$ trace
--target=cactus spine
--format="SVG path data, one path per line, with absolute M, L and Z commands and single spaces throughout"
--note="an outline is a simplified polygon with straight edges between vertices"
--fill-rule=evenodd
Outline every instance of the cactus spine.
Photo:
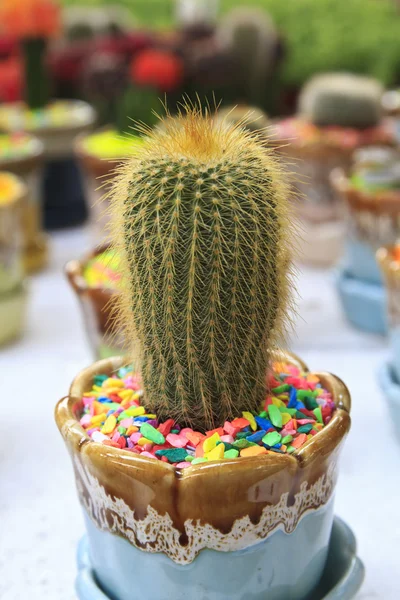
M 185 109 L 176 119 L 167 118 L 162 129 L 154 130 L 145 141 L 138 156 L 129 159 L 123 167 L 112 194 L 112 210 L 116 248 L 121 255 L 125 283 L 119 313 L 132 341 L 138 336 L 141 348 L 142 369 L 147 405 L 161 416 L 183 419 L 187 424 L 205 429 L 214 427 L 241 410 L 258 410 L 266 394 L 266 373 L 271 348 L 284 331 L 287 308 L 290 301 L 289 236 L 286 199 L 288 190 L 277 162 L 254 135 L 237 126 L 222 126 L 194 107 Z
M 379 121 L 382 115 L 381 98 L 384 90 L 377 80 L 347 73 L 328 73 L 313 77 L 304 87 L 299 97 L 299 113 L 317 125 L 324 126 L 334 125 L 346 127 L 363 128 L 375 126 Z

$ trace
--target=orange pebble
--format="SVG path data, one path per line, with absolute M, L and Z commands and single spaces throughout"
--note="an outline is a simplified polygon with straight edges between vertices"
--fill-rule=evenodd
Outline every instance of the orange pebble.
M 307 435 L 303 433 L 301 434 L 291 442 L 291 445 L 296 449 L 301 447 L 307 440 Z
M 98 415 L 104 413 L 105 409 L 103 404 L 97 401 L 93 401 L 93 403 L 94 415 Z
M 219 436 L 223 436 L 224 434 L 224 429 L 221 427 L 215 429 L 214 430 L 206 431 L 206 436 L 207 438 L 213 435 L 214 433 L 218 433 Z
M 186 432 L 186 437 L 193 446 L 196 447 L 205 437 L 204 435 L 199 432 Z
M 125 435 L 130 436 L 131 434 L 136 432 L 139 431 L 139 428 L 135 426 L 131 425 L 127 430 Z
M 248 457 L 255 456 L 263 454 L 267 454 L 267 450 L 265 447 L 261 446 L 252 446 L 245 448 L 240 451 L 240 456 L 243 457 Z
M 195 457 L 197 458 L 204 457 L 204 451 L 203 446 L 202 444 L 198 444 L 196 447 L 195 452 Z
M 246 427 L 250 425 L 250 422 L 246 419 L 242 417 L 240 418 L 235 418 L 231 423 L 231 424 L 233 427 L 237 427 L 241 429 Z

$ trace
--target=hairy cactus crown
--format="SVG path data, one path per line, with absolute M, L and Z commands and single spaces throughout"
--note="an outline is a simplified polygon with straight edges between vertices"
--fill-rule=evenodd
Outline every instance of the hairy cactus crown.
M 111 204 L 116 249 L 122 256 L 124 287 L 118 312 L 131 342 L 131 358 L 139 346 L 147 405 L 161 416 L 181 419 L 188 424 L 205 429 L 214 427 L 241 410 L 258 410 L 266 392 L 266 374 L 271 350 L 284 334 L 290 300 L 290 254 L 292 243 L 287 205 L 288 188 L 280 166 L 272 154 L 255 136 L 239 125 L 220 124 L 196 107 L 185 107 L 176 119 L 166 118 L 161 129 L 150 132 L 138 154 L 127 161 L 122 168 L 112 193 Z

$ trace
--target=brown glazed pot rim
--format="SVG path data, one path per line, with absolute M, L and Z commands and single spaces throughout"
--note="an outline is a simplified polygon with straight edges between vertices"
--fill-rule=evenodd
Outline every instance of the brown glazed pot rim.
M 400 211 L 400 191 L 394 190 L 385 190 L 374 192 L 370 192 L 357 189 L 351 182 L 347 171 L 340 167 L 333 169 L 330 175 L 330 180 L 333 187 L 346 201 L 352 210 L 365 211 L 370 211 L 380 214 L 390 214 L 397 215 Z
M 107 298 L 113 297 L 119 291 L 115 288 L 110 288 L 100 285 L 90 285 L 85 281 L 84 272 L 85 268 L 90 259 L 91 259 L 105 251 L 109 248 L 109 244 L 104 243 L 98 246 L 84 255 L 82 259 L 75 259 L 70 261 L 65 265 L 64 270 L 65 274 L 73 289 L 78 295 L 96 293 L 94 294 L 99 294 L 99 293 Z
M 151 471 L 151 476 L 160 477 L 168 473 L 174 473 L 179 479 L 215 473 L 215 468 L 228 472 L 234 469 L 236 477 L 240 469 L 247 471 L 249 467 L 256 469 L 270 467 L 272 471 L 286 466 L 294 472 L 298 467 L 306 467 L 312 464 L 321 454 L 325 456 L 331 453 L 339 444 L 350 427 L 350 417 L 351 399 L 348 389 L 341 379 L 327 372 L 312 372 L 320 378 L 322 385 L 331 392 L 336 408 L 331 421 L 311 439 L 307 441 L 296 455 L 278 454 L 271 454 L 252 457 L 239 457 L 235 459 L 214 461 L 191 466 L 179 471 L 171 464 L 134 454 L 125 450 L 103 445 L 93 441 L 79 423 L 76 413 L 80 407 L 83 393 L 89 391 L 95 375 L 114 372 L 126 363 L 122 357 L 113 357 L 98 361 L 80 372 L 71 384 L 69 395 L 58 402 L 55 411 L 55 418 L 59 429 L 64 439 L 72 449 L 81 451 L 83 446 L 89 445 L 99 458 L 110 460 L 117 459 L 119 463 Z M 275 355 L 274 359 L 286 361 L 308 372 L 306 365 L 296 356 L 287 352 L 280 352 Z
M 93 153 L 87 150 L 84 143 L 87 138 L 92 135 L 102 131 L 106 131 L 110 129 L 109 127 L 104 127 L 92 132 L 83 132 L 77 136 L 74 145 L 75 154 L 82 163 L 85 168 L 97 178 L 112 178 L 115 170 L 118 166 L 126 157 L 123 156 L 110 158 L 100 157 Z
M 32 170 L 38 166 L 43 160 L 45 151 L 43 142 L 34 135 L 28 133 L 27 135 L 34 143 L 34 147 L 31 153 L 18 156 L 11 158 L 6 158 L 0 159 L 0 170 L 5 171 L 9 170 L 14 171 L 19 168 L 22 172 Z

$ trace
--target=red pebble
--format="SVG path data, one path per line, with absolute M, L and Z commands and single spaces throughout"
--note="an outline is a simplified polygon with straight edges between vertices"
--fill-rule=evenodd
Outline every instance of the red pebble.
M 162 455 L 161 457 L 161 461 L 164 462 L 168 463 L 168 458 L 166 456 Z
M 168 449 L 171 448 L 171 445 L 168 443 L 161 445 L 154 445 L 152 448 L 152 452 L 154 452 L 154 453 L 158 450 Z
M 315 422 L 315 414 L 311 411 L 305 408 L 298 409 L 300 410 L 298 411 L 302 413 L 306 416 L 312 418 Z
M 321 406 L 321 412 L 324 423 L 326 418 L 331 416 L 332 412 L 332 411 L 331 407 L 327 406 L 323 406 L 322 408 Z
M 236 418 L 232 421 L 232 425 L 241 429 L 242 429 L 250 425 L 250 422 L 246 419 L 242 417 L 240 418 Z
M 186 435 L 187 440 L 195 447 L 204 439 L 205 439 L 205 436 L 199 432 L 197 432 L 191 431 L 193 432 L 188 432 Z
M 212 430 L 206 431 L 206 438 L 211 437 L 214 433 L 218 433 L 219 437 L 220 436 L 224 435 L 224 429 L 221 427 L 217 428 Z
M 271 397 L 267 397 L 267 399 L 265 401 L 263 408 L 264 411 L 268 412 L 268 408 L 272 403 L 272 399 Z
M 110 440 L 103 440 L 102 444 L 107 446 L 111 446 L 116 448 L 120 448 L 119 444 Z
M 298 437 L 294 439 L 291 443 L 292 446 L 297 449 L 298 448 L 300 448 L 307 440 L 307 435 L 303 433 L 303 434 L 298 435 Z
M 184 448 L 188 443 L 188 439 L 185 437 L 177 434 L 169 433 L 166 439 L 168 443 L 172 446 L 176 448 Z
M 158 430 L 165 437 L 169 434 L 175 423 L 176 422 L 172 419 L 169 419 L 163 423 L 159 425 Z
M 120 448 L 123 449 L 125 448 L 127 444 L 126 440 L 122 435 L 117 442 Z
M 120 403 L 122 402 L 122 398 L 117 394 L 116 393 L 112 393 L 111 395 L 110 393 L 108 397 L 111 398 L 109 399 L 116 403 Z

